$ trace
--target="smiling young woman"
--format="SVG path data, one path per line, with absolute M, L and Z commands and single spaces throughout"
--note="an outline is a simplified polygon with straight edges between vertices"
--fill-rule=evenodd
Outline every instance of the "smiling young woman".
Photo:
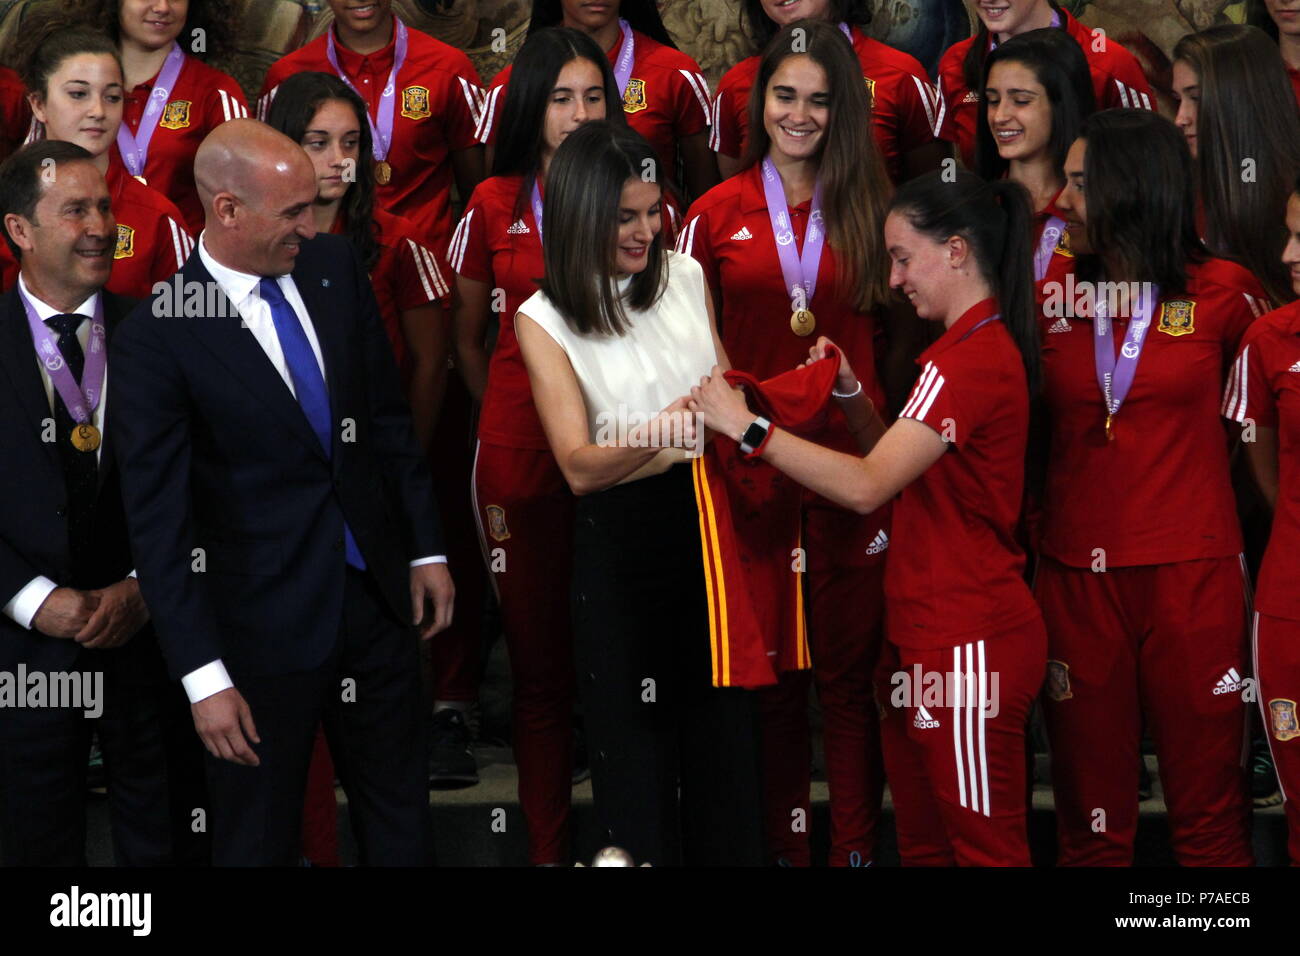
M 867 392 L 883 404 L 883 393 L 874 372 L 881 315 L 889 300 L 887 259 L 881 232 L 891 187 L 871 129 L 860 64 L 838 29 L 826 20 L 804 20 L 782 27 L 763 53 L 749 103 L 750 135 L 741 171 L 693 204 L 677 247 L 703 265 L 727 350 L 737 368 L 767 379 L 803 362 L 814 333 L 831 336 L 862 375 Z M 875 713 L 870 701 L 869 678 L 880 644 L 881 586 L 889 538 L 887 510 L 861 517 L 809 492 L 801 506 L 804 521 L 813 673 L 823 710 L 832 821 L 832 863 L 872 859 L 880 795 Z M 791 828 L 792 812 L 809 809 L 808 672 L 799 670 L 761 693 L 768 848 L 771 858 L 806 866 L 811 859 L 808 832 Z M 844 450 L 857 447 L 843 417 L 833 411 L 819 440 Z
M 532 32 L 514 60 L 512 83 L 499 106 L 502 122 L 492 175 L 477 187 L 453 236 L 449 254 L 458 292 L 454 315 L 460 370 L 473 397 L 481 403 L 473 477 L 475 514 L 479 537 L 500 604 L 512 678 L 514 743 L 520 802 L 528 830 L 530 862 L 537 866 L 569 862 L 568 820 L 574 760 L 572 719 L 575 691 L 569 596 L 573 548 L 573 498 L 547 442 L 515 330 L 515 312 L 536 290 L 544 273 L 542 204 L 546 176 L 557 148 L 586 122 L 607 119 L 614 125 L 626 125 L 622 111 L 606 107 L 619 102 L 617 85 L 602 48 L 585 33 L 559 26 Z M 488 336 L 494 318 L 500 325 L 489 357 Z M 494 301 L 497 289 L 504 293 L 504 303 Z
M 29 102 L 43 138 L 75 143 L 91 153 L 94 164 L 107 182 L 116 223 L 111 275 L 106 287 L 110 292 L 136 299 L 148 297 L 155 282 L 169 279 L 183 264 L 193 248 L 193 240 L 182 224 L 182 215 L 175 205 L 158 191 L 135 180 L 125 168 L 115 143 L 123 114 L 124 93 L 121 64 L 113 44 L 100 33 L 80 27 L 67 27 L 65 21 L 49 20 L 28 36 L 32 45 L 22 69 Z M 18 265 L 6 249 L 0 248 L 0 286 L 9 287 L 16 280 Z
M 195 55 L 219 59 L 231 54 L 239 23 L 230 0 L 76 0 L 68 13 L 77 23 L 94 25 L 105 32 L 119 50 L 124 73 L 123 122 L 117 138 L 122 159 L 131 175 L 139 177 L 178 206 L 188 231 L 196 236 L 203 227 L 204 213 L 193 178 L 193 159 L 199 145 L 211 130 L 228 120 L 249 115 L 246 99 L 237 81 Z
M 1061 30 L 1042 29 L 1015 36 L 992 51 L 986 60 L 977 144 L 977 170 L 985 179 L 1008 178 L 1027 188 L 1035 214 L 1035 281 L 1043 280 L 1055 249 L 1064 236 L 1064 221 L 1054 203 L 1066 185 L 1062 169 L 1069 147 L 1077 137 L 1081 124 L 1093 110 L 1093 93 L 1087 63 L 1077 44 Z
M 1157 103 L 1139 63 L 1127 49 L 1106 37 L 1094 37 L 1090 30 L 1052 0 L 978 0 L 975 8 L 981 26 L 974 36 L 955 44 L 946 51 L 939 64 L 939 90 L 942 101 L 942 115 L 938 136 L 955 144 L 964 164 L 974 166 L 981 82 L 988 53 L 1010 37 L 1036 29 L 1055 28 L 1065 31 L 1080 46 L 1091 70 L 1097 109 L 1122 108 L 1156 109 Z
M 738 687 L 713 686 L 706 575 L 692 470 L 683 444 L 700 440 L 685 412 L 685 394 L 708 368 L 726 364 L 700 267 L 689 257 L 663 249 L 660 186 L 641 177 L 654 151 L 637 133 L 605 122 L 589 122 L 568 136 L 556 152 L 545 181 L 545 281 L 517 312 L 516 325 L 538 411 L 557 465 L 578 498 L 574 541 L 573 618 L 579 682 L 593 763 L 593 791 L 602 839 L 627 849 L 639 864 L 757 865 L 762 857 L 753 693 Z
M 660 166 L 659 180 L 667 185 L 679 177 L 687 195 L 698 197 L 718 182 L 717 165 L 708 143 L 710 96 L 707 81 L 695 60 L 678 49 L 661 22 L 655 0 L 534 0 L 528 34 L 558 25 L 588 34 L 605 52 L 614 73 L 628 124 L 654 146 Z M 512 70 L 508 65 L 490 84 L 479 132 L 480 141 L 491 146 L 496 144 L 505 92 Z
M 853 48 L 867 86 L 872 129 L 882 152 L 890 178 L 899 183 L 938 166 L 947 150 L 935 140 L 934 128 L 938 119 L 938 97 L 923 67 L 915 58 L 866 35 L 865 28 L 872 18 L 866 4 L 857 0 L 746 0 L 742 8 L 742 26 L 762 51 L 781 28 L 799 19 L 814 19 L 837 25 Z M 738 63 L 723 76 L 714 98 L 710 146 L 716 151 L 723 176 L 728 177 L 740 169 L 748 134 L 748 103 L 761 60 L 757 54 Z

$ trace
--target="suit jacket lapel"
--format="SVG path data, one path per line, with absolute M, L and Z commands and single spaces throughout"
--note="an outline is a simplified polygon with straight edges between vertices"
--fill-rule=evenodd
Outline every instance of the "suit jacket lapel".
M 12 289 L 4 299 L 8 306 L 0 311 L 0 367 L 4 368 L 24 415 L 35 431 L 38 444 L 42 446 L 44 456 L 54 471 L 59 481 L 63 481 L 63 469 L 54 443 L 41 440 L 45 422 L 54 418 L 46 396 L 44 386 L 36 364 L 37 357 L 24 310 L 16 292 Z
M 324 456 L 324 451 L 300 405 L 230 301 L 219 288 L 202 262 L 196 248 L 179 275 L 186 289 L 190 283 L 199 283 L 206 300 L 214 295 L 220 298 L 219 314 L 196 320 L 184 319 L 186 328 L 239 380 L 262 401 L 291 432 L 316 453 Z

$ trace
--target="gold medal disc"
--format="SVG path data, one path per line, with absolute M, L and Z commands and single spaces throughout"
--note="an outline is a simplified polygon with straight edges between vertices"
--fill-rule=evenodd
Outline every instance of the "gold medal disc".
M 375 166 L 375 176 L 376 180 L 379 185 L 387 185 L 390 181 L 392 177 L 392 167 L 386 160 L 379 160 Z
M 1105 430 L 1106 437 L 1108 441 L 1114 441 L 1113 426 L 1113 414 L 1108 414 L 1106 419 Z
M 71 444 L 79 451 L 88 453 L 96 451 L 101 443 L 101 433 L 94 425 L 86 423 L 74 426 L 70 434 Z
M 133 177 L 135 179 L 143 185 L 148 185 L 146 178 L 142 175 L 138 175 Z
M 810 309 L 797 309 L 791 315 L 790 325 L 793 332 L 800 337 L 805 337 L 813 333 L 816 326 L 814 314 Z

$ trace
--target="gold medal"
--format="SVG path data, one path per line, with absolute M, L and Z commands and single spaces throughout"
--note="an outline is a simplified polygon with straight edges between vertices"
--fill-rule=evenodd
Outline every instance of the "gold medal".
M 379 160 L 375 166 L 375 176 L 376 182 L 380 185 L 387 185 L 390 181 L 392 177 L 392 167 L 386 160 Z
M 143 185 L 148 185 L 147 181 L 143 175 L 137 175 L 133 177 L 135 179 Z
M 1113 414 L 1108 413 L 1105 425 L 1105 430 L 1107 441 L 1114 441 L 1113 426 Z
M 791 316 L 790 325 L 793 332 L 800 337 L 805 337 L 813 333 L 816 326 L 814 314 L 810 309 L 796 309 Z
M 93 424 L 85 423 L 74 426 L 70 434 L 71 444 L 79 451 L 88 453 L 96 451 L 101 443 L 101 433 Z

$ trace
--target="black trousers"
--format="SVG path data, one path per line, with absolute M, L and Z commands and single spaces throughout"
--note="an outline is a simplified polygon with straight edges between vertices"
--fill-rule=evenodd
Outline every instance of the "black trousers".
M 596 809 L 606 840 L 627 850 L 639 865 L 759 865 L 763 859 L 755 697 L 749 690 L 712 687 L 703 559 L 690 468 L 679 464 L 663 475 L 639 480 L 577 499 L 573 611 L 579 688 L 585 712 Z
M 261 743 L 253 745 L 261 764 L 248 768 L 207 755 L 214 865 L 294 866 L 300 862 L 302 808 L 315 731 L 322 720 L 340 781 L 348 796 L 351 819 L 363 864 L 397 866 L 432 865 L 433 843 L 427 784 L 427 728 L 418 664 L 418 635 L 392 618 L 368 575 L 348 569 L 338 646 L 321 667 L 291 674 L 257 677 L 242 676 L 227 662 L 235 686 L 248 702 Z
M 124 650 L 82 651 L 67 673 L 85 673 L 102 680 L 101 715 L 88 719 L 85 708 L 53 707 L 7 708 L 0 711 L 0 855 L 7 866 L 85 866 L 87 769 L 92 731 L 100 738 L 107 784 L 115 862 L 120 866 L 168 865 L 179 861 L 175 842 L 185 839 L 181 832 L 173 833 L 174 819 L 178 830 L 186 808 L 172 805 L 168 781 L 181 775 L 167 765 L 175 754 L 167 745 L 167 730 L 189 715 L 177 715 L 174 698 L 159 665 L 157 678 L 133 672 L 130 666 L 140 659 Z

